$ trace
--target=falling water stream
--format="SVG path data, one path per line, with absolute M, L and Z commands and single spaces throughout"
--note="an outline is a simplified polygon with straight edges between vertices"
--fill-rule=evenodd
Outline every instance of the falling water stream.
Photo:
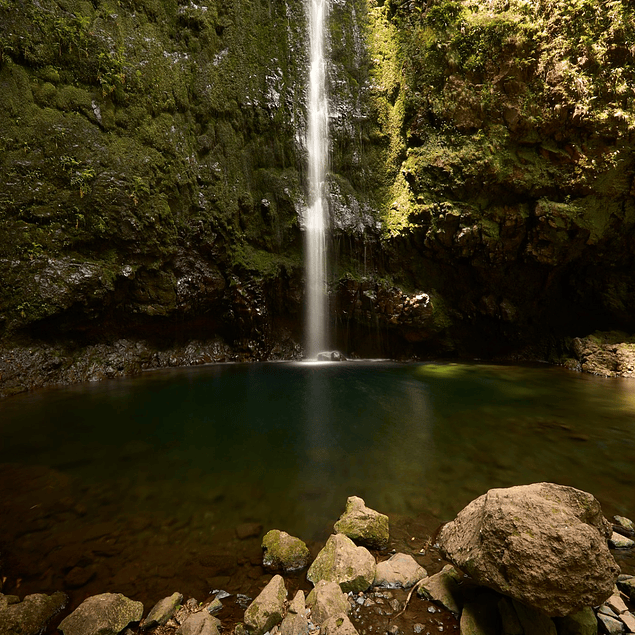
M 328 0 L 308 0 L 310 47 L 310 72 L 307 141 L 309 177 L 309 205 L 306 226 L 306 354 L 309 359 L 315 358 L 320 351 L 326 349 L 328 341 L 326 280 L 326 203 L 325 184 L 328 156 L 328 104 L 326 87 L 325 56 L 325 22 L 328 6 Z

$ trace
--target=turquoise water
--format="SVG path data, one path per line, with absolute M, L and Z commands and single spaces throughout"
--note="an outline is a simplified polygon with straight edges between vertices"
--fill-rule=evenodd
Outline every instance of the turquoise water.
M 285 530 L 309 541 L 325 539 L 350 494 L 363 497 L 369 506 L 395 517 L 425 515 L 441 522 L 451 519 L 466 503 L 491 488 L 541 481 L 553 481 L 589 491 L 600 500 L 606 514 L 635 515 L 635 381 L 590 377 L 557 368 L 454 364 L 401 364 L 385 362 L 347 362 L 331 364 L 230 364 L 148 373 L 133 379 L 36 392 L 0 402 L 0 493 L 2 514 L 0 541 L 9 547 L 9 570 L 25 569 L 23 584 L 57 587 L 95 570 L 91 589 L 101 581 L 142 592 L 134 574 L 140 551 L 164 572 L 179 552 L 184 566 L 205 548 L 227 538 L 240 523 L 252 522 Z M 203 569 L 196 574 L 214 582 L 219 572 Z M 128 566 L 133 572 L 124 580 L 120 572 Z M 93 554 L 82 561 L 77 552 Z

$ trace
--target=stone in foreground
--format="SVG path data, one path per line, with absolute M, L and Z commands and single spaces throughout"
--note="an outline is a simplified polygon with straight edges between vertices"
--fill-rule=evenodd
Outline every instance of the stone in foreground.
M 348 612 L 350 609 L 346 594 L 342 591 L 338 583 L 333 581 L 320 580 L 309 594 L 306 601 L 307 605 L 311 608 L 311 619 L 316 625 L 320 625 L 332 617 Z
M 322 631 L 325 635 L 358 635 L 358 632 L 353 625 L 347 615 L 343 614 L 338 616 L 332 617 L 323 624 Z
M 578 611 L 587 606 L 597 606 L 611 595 L 619 569 L 608 548 L 607 541 L 610 534 L 610 524 L 603 518 L 599 502 L 590 494 L 573 488 L 547 483 L 491 490 L 471 503 L 459 513 L 456 519 L 443 527 L 438 538 L 442 553 L 457 567 L 472 577 L 476 582 L 542 611 L 549 616 L 564 616 Z
M 458 583 L 461 576 L 451 565 L 447 565 L 439 572 L 423 580 L 417 591 L 418 595 L 443 606 L 456 616 L 460 615 L 463 601 Z
M 160 600 L 152 609 L 140 627 L 142 630 L 166 624 L 169 619 L 175 614 L 178 606 L 182 603 L 183 599 L 182 594 L 176 592 L 171 596 Z
M 299 589 L 289 606 L 288 611 L 282 622 L 280 629 L 281 635 L 308 635 L 309 631 L 309 626 L 307 616 L 304 593 L 302 590 Z
M 141 602 L 132 601 L 120 593 L 105 593 L 87 598 L 77 609 L 62 621 L 58 628 L 66 635 L 116 635 L 130 624 L 141 620 L 143 613 L 143 606 Z
M 294 537 L 283 531 L 272 529 L 263 538 L 262 544 L 263 554 L 263 566 L 272 569 L 281 569 L 285 572 L 299 570 L 305 568 L 308 564 L 310 553 L 308 548 L 304 542 L 298 538 Z
M 316 361 L 346 361 L 345 355 L 338 351 L 325 351 L 317 354 Z
M 267 585 L 249 606 L 245 612 L 244 618 L 245 626 L 252 635 L 263 635 L 273 627 L 281 622 L 284 611 L 284 605 L 287 593 L 283 578 L 279 575 L 275 575 Z
M 188 616 L 180 627 L 176 631 L 175 635 L 219 635 L 219 630 L 220 620 L 212 616 L 206 611 L 199 611 Z
M 336 534 L 330 536 L 326 544 L 310 567 L 307 573 L 307 579 L 315 585 L 321 580 L 337 582 L 344 593 L 366 591 L 373 583 L 375 576 L 376 565 L 373 557 L 365 547 L 357 547 L 352 540 L 343 534 Z
M 51 618 L 65 607 L 68 598 L 64 593 L 58 592 L 50 596 L 39 594 L 28 595 L 20 602 L 17 596 L 8 596 L 0 594 L 0 635 L 37 635 L 42 632 Z
M 609 540 L 609 546 L 616 549 L 631 549 L 635 547 L 635 542 L 629 538 L 621 534 L 613 531 Z
M 408 554 L 398 553 L 393 555 L 387 560 L 377 564 L 374 585 L 389 588 L 410 588 L 427 575 L 426 570 L 418 564 L 414 558 Z
M 355 496 L 347 498 L 346 510 L 334 526 L 335 532 L 344 534 L 358 544 L 375 549 L 384 549 L 388 545 L 389 537 L 389 520 L 387 516 L 365 506 L 364 500 Z

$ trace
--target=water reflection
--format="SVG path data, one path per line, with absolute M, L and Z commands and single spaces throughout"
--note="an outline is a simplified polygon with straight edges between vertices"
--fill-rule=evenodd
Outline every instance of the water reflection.
M 41 392 L 0 401 L 0 541 L 9 545 L 21 568 L 47 569 L 52 588 L 67 575 L 68 563 L 59 554 L 91 552 L 97 580 L 112 574 L 120 590 L 139 595 L 139 554 L 153 565 L 142 572 L 147 584 L 168 585 L 169 579 L 187 574 L 206 585 L 211 569 L 199 555 L 228 537 L 239 523 L 256 522 L 312 540 L 325 539 L 349 495 L 361 495 L 370 506 L 392 515 L 432 514 L 439 522 L 452 518 L 466 503 L 490 488 L 540 481 L 554 481 L 590 491 L 601 500 L 606 514 L 635 515 L 635 382 L 583 376 L 552 368 L 346 362 L 333 364 L 294 364 L 221 365 L 148 374 L 136 379 Z M 33 590 L 46 590 L 39 578 Z M 174 565 L 174 549 L 181 555 Z M 160 577 L 165 568 L 172 577 Z

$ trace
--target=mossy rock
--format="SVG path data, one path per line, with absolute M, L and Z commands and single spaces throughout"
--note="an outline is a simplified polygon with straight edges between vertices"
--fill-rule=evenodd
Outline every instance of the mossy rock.
M 347 498 L 346 510 L 334 526 L 335 531 L 346 535 L 358 544 L 377 549 L 383 549 L 387 547 L 389 539 L 389 520 L 387 516 L 365 506 L 364 500 L 355 496 Z
M 298 570 L 305 568 L 308 564 L 310 553 L 308 548 L 304 542 L 298 538 L 294 537 L 283 531 L 272 529 L 263 538 L 262 543 L 262 547 L 264 551 L 263 558 L 263 566 L 270 569 L 281 569 L 286 572 Z

